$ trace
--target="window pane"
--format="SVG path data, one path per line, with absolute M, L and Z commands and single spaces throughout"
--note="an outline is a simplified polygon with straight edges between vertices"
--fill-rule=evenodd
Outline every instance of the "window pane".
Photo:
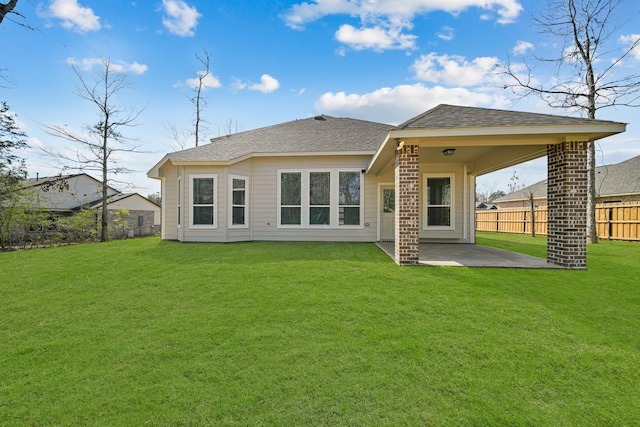
M 213 194 L 214 182 L 213 178 L 193 178 L 193 204 L 213 204 L 214 196 Z
M 360 172 L 339 172 L 339 201 L 340 205 L 360 205 Z
M 310 205 L 330 205 L 330 172 L 311 172 L 309 176 L 310 180 L 309 184 L 310 188 Z
M 451 205 L 451 193 L 450 178 L 428 178 L 427 181 L 428 188 L 427 191 L 427 201 L 428 205 Z
M 232 210 L 232 225 L 244 225 L 245 223 L 245 208 L 243 207 L 233 207 Z
M 310 214 L 309 223 L 312 225 L 329 225 L 330 217 L 330 207 L 310 207 Z
M 245 187 L 245 180 L 241 179 L 233 179 L 233 185 L 232 183 L 233 189 L 244 189 Z
M 301 207 L 281 207 L 281 225 L 300 225 L 301 221 Z
M 451 226 L 450 217 L 450 207 L 428 207 L 428 226 Z
M 233 199 L 232 203 L 235 205 L 244 205 L 245 203 L 245 191 L 243 190 L 234 190 L 233 193 Z
M 291 173 L 281 173 L 281 205 L 301 205 L 301 173 L 297 172 Z
M 213 206 L 195 206 L 193 209 L 193 225 L 213 225 Z
M 395 211 L 395 189 L 384 189 L 383 192 L 383 212 L 386 213 L 394 213 Z
M 360 225 L 360 207 L 340 207 L 339 212 L 339 225 Z

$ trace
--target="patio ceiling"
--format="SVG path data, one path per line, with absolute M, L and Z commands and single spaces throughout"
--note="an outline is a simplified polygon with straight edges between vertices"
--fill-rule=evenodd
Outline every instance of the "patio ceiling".
M 546 155 L 547 144 L 553 145 L 568 141 L 592 141 L 625 131 L 625 124 L 610 122 L 598 122 L 591 124 L 549 125 L 448 128 L 397 130 L 390 131 L 378 149 L 367 169 L 367 173 L 378 174 L 393 166 L 397 144 L 403 140 L 405 145 L 420 145 L 420 163 L 462 163 L 467 165 L 469 173 L 478 176 L 511 166 Z M 456 152 L 451 156 L 443 156 L 443 149 L 454 148 Z

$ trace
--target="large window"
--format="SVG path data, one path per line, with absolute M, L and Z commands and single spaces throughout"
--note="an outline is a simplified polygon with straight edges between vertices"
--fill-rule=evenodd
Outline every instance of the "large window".
M 339 225 L 360 225 L 360 172 L 339 172 Z
M 280 174 L 280 225 L 301 225 L 302 202 L 301 191 L 302 185 L 301 172 L 284 172 Z
M 247 177 L 230 176 L 230 224 L 231 227 L 243 228 L 247 226 L 247 190 L 248 192 L 247 183 Z
M 331 185 L 330 172 L 309 172 L 309 225 L 330 225 L 330 201 Z
M 191 226 L 196 227 L 216 227 L 216 193 L 217 175 L 193 175 L 190 177 L 191 187 Z
M 305 171 L 279 171 L 279 226 L 326 227 L 361 226 L 362 222 L 361 195 L 361 171 L 321 170 Z
M 181 175 L 178 179 L 177 184 L 177 225 L 179 229 L 181 227 L 182 209 L 182 178 Z
M 426 228 L 453 228 L 453 175 L 447 176 L 427 176 L 425 185 L 426 189 Z

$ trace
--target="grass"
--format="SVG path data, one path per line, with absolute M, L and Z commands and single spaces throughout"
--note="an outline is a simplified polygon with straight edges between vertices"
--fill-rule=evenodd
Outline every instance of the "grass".
M 589 246 L 588 271 L 558 271 L 415 267 L 398 267 L 372 244 L 245 243 L 221 245 L 175 243 L 151 238 L 0 254 L 0 425 L 386 425 L 631 426 L 640 424 L 640 286 L 640 244 L 609 242 Z M 544 256 L 545 239 L 481 233 L 480 243 Z

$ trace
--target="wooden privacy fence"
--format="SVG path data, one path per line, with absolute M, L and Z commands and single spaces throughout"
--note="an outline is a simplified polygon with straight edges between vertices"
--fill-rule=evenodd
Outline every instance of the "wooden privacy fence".
M 629 202 L 627 203 L 609 203 L 596 205 L 596 220 L 599 239 L 612 240 L 640 241 L 640 202 Z M 526 208 L 506 208 L 508 209 L 482 210 L 476 211 L 476 230 L 507 233 L 530 234 L 532 225 L 531 216 L 531 210 Z M 535 235 L 547 235 L 548 210 L 546 206 L 536 208 L 534 212 Z

